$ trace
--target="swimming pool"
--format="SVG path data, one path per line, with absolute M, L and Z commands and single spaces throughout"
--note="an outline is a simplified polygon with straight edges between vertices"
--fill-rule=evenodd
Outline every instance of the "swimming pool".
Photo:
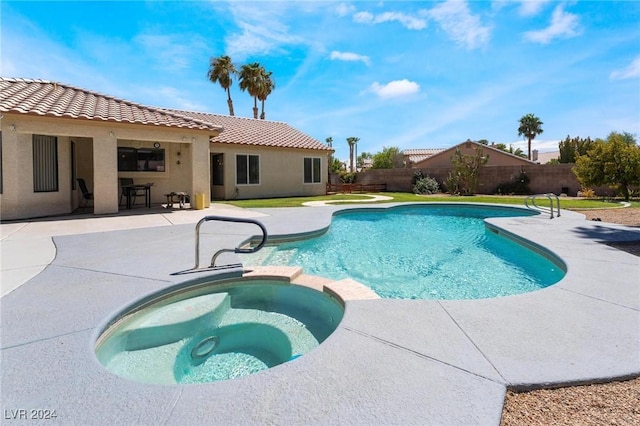
M 274 279 L 253 279 L 220 280 L 201 283 L 186 284 L 168 292 L 162 292 L 144 299 L 125 309 L 107 325 L 97 338 L 95 352 L 100 363 L 111 372 L 125 378 L 145 383 L 162 384 L 203 383 L 231 379 L 253 374 L 298 358 L 318 346 L 336 329 L 343 316 L 344 310 L 342 303 L 330 295 L 310 288 Z
M 538 290 L 558 282 L 565 275 L 565 267 L 561 261 L 543 250 L 534 250 L 496 233 L 486 227 L 483 220 L 490 217 L 530 216 L 535 213 L 523 209 L 494 206 L 462 205 L 428 205 L 420 204 L 385 208 L 344 210 L 335 215 L 327 232 L 318 237 L 266 247 L 256 254 L 243 258 L 244 264 L 277 265 L 295 265 L 303 267 L 306 273 L 319 275 L 334 279 L 352 278 L 368 286 L 383 298 L 412 299 L 475 299 L 505 296 Z

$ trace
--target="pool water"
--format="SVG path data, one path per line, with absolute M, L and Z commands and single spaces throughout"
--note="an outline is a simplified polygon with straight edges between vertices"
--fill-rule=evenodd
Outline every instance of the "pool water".
M 109 371 L 125 378 L 145 383 L 170 384 L 203 383 L 231 379 L 253 374 L 295 359 L 315 348 L 333 332 L 341 320 L 344 310 L 340 302 L 328 295 L 310 288 L 286 284 L 273 280 L 237 280 L 229 283 L 207 283 L 185 288 L 173 294 L 158 296 L 157 300 L 146 301 L 140 306 L 129 309 L 102 332 L 96 345 L 96 357 Z
M 482 220 L 489 217 L 528 216 L 530 212 L 520 209 L 464 205 L 458 206 L 433 206 L 421 205 L 381 209 L 346 211 L 334 217 L 328 231 L 320 237 L 267 247 L 242 261 L 246 264 L 277 265 L 301 265 L 306 273 L 319 275 L 334 279 L 352 278 L 368 286 L 382 298 L 411 299 L 474 299 L 498 297 L 534 291 L 558 282 L 565 274 L 562 263 L 488 230 Z

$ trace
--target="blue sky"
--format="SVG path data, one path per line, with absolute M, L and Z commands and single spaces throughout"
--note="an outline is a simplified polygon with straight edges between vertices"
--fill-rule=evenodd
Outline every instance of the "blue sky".
M 323 142 L 331 135 L 338 159 L 348 159 L 347 136 L 359 137 L 358 152 L 380 152 L 384 147 L 415 148 L 447 148 L 468 139 L 484 139 L 526 149 L 526 143 L 517 135 L 518 119 L 529 112 L 542 119 L 544 132 L 532 144 L 542 152 L 557 150 L 557 142 L 568 135 L 603 139 L 612 130 L 640 135 L 640 1 L 451 1 L 321 2 L 299 1 L 216 2 L 198 1 L 38 2 L 1 1 L 1 76 L 39 78 L 76 86 L 147 105 L 228 114 L 225 92 L 206 78 L 210 58 L 228 54 L 238 66 L 256 61 L 272 72 L 277 87 L 266 102 L 266 119 L 286 122 Z M 234 85 L 232 95 L 237 116 L 252 117 L 252 98 Z

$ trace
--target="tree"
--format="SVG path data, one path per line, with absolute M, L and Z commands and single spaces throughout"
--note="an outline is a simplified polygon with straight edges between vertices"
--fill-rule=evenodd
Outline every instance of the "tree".
M 348 136 L 347 141 L 349 145 L 350 155 L 350 172 L 353 173 L 354 171 L 354 149 L 357 143 L 360 139 L 357 137 L 349 137 Z
M 564 141 L 559 142 L 559 163 L 575 163 L 578 156 L 585 155 L 592 146 L 593 142 L 589 137 L 582 139 L 578 137 L 574 138 L 567 137 Z
M 528 155 L 524 154 L 520 148 L 517 148 L 514 150 L 512 145 L 509 145 L 509 149 L 505 151 L 508 152 L 516 156 L 526 158 L 527 156 Z
M 518 129 L 518 135 L 526 137 L 528 141 L 528 159 L 531 160 L 531 141 L 538 135 L 543 133 L 542 125 L 543 123 L 539 118 L 532 114 L 527 114 L 519 119 L 520 125 Z
M 519 157 L 524 157 L 526 159 L 527 155 L 523 153 L 521 149 L 519 148 L 514 149 L 512 145 L 507 146 L 506 144 L 502 143 L 498 143 L 496 144 L 492 144 L 491 147 L 495 148 L 502 151 L 506 152 Z
M 337 158 L 333 158 L 331 162 L 331 171 L 334 172 L 338 172 L 344 168 L 344 164 Z
M 264 120 L 265 116 L 264 105 L 265 101 L 275 88 L 275 82 L 272 77 L 272 71 L 267 72 L 264 68 L 261 67 L 261 73 L 260 78 L 258 82 L 258 98 L 261 102 L 261 114 L 260 118 Z
M 587 187 L 600 185 L 617 186 L 626 201 L 630 198 L 629 186 L 640 184 L 640 149 L 632 134 L 611 132 L 606 140 L 597 139 L 586 154 L 578 157 L 573 171 L 581 184 Z
M 368 152 L 362 152 L 361 154 L 357 156 L 356 161 L 356 168 L 359 169 L 364 169 L 365 167 L 365 161 L 373 159 L 374 155 Z
M 328 165 L 328 177 L 327 182 L 330 182 L 330 175 L 333 170 L 334 164 L 333 166 L 334 161 L 332 152 L 330 152 L 328 158 L 327 167 Z M 332 148 L 333 137 L 327 137 L 325 140 L 328 147 Z
M 454 194 L 471 195 L 476 192 L 478 184 L 478 176 L 480 167 L 488 162 L 489 155 L 484 155 L 482 147 L 477 147 L 474 154 L 463 154 L 458 147 L 451 159 L 454 168 L 449 174 L 446 181 L 446 185 L 449 193 Z
M 230 115 L 234 116 L 233 102 L 232 101 L 230 92 L 230 88 L 233 82 L 232 76 L 237 75 L 237 70 L 232 62 L 230 56 L 224 55 L 219 57 L 210 59 L 210 66 L 207 75 L 208 79 L 213 83 L 219 83 L 222 88 L 227 92 L 228 97 L 227 101 Z
M 261 96 L 261 82 L 264 69 L 256 61 L 255 63 L 243 65 L 241 68 L 239 75 L 240 80 L 239 84 L 241 91 L 248 91 L 249 95 L 254 98 L 253 114 L 255 120 L 258 118 L 258 112 L 257 101 L 259 96 Z
M 383 147 L 383 151 L 374 155 L 372 169 L 383 169 L 402 168 L 404 161 L 403 154 L 398 147 Z

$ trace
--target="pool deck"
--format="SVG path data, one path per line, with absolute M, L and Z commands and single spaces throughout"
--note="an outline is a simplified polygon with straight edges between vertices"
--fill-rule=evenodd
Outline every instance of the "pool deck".
M 2 281 L 0 354 L 2 424 L 20 424 L 38 414 L 55 411 L 56 418 L 46 424 L 85 425 L 129 425 L 270 424 L 285 425 L 344 424 L 499 425 L 506 388 L 523 389 L 605 381 L 640 376 L 640 258 L 608 246 L 602 242 L 640 240 L 640 228 L 584 220 L 584 215 L 563 211 L 562 217 L 551 220 L 546 216 L 488 219 L 500 232 L 513 233 L 558 255 L 567 264 L 567 274 L 558 284 L 532 293 L 484 300 L 454 301 L 368 299 L 347 301 L 345 315 L 337 330 L 318 348 L 297 359 L 264 372 L 229 381 L 198 385 L 166 386 L 135 383 L 109 373 L 97 362 L 93 351 L 95 340 L 108 319 L 133 301 L 153 292 L 204 274 L 170 275 L 194 265 L 194 224 L 205 215 L 256 218 L 275 236 L 317 231 L 329 225 L 333 212 L 352 206 L 334 206 L 246 210 L 214 204 L 207 210 L 135 210 L 134 214 L 100 217 L 88 215 L 0 224 L 2 243 Z M 219 248 L 233 247 L 258 231 L 255 225 L 209 222 L 202 227 L 202 262 Z

